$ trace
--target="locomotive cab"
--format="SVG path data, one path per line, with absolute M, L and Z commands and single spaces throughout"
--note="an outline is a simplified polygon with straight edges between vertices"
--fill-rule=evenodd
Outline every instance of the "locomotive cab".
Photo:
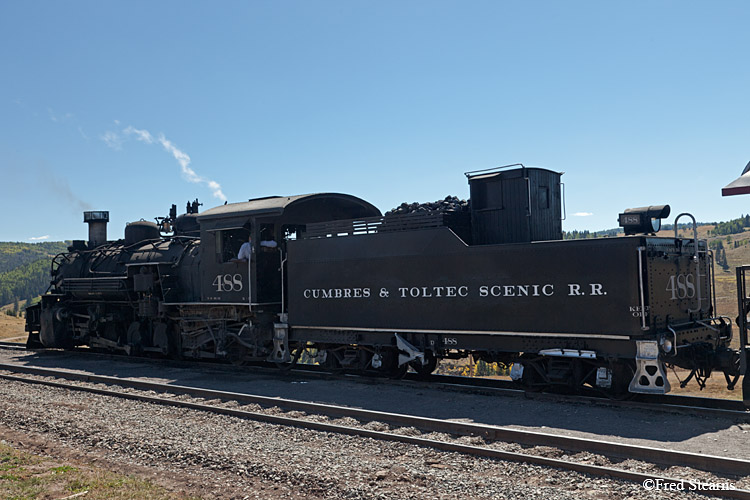
M 258 307 L 265 311 L 281 312 L 285 297 L 284 268 L 286 257 L 286 242 L 299 237 L 305 233 L 307 224 L 346 219 L 380 216 L 379 210 L 363 200 L 349 195 L 330 193 L 285 197 L 273 196 L 220 206 L 203 212 L 199 217 L 201 240 L 201 301 L 208 303 L 246 305 L 251 308 Z M 251 242 L 252 251 L 249 259 L 239 255 L 241 247 L 249 238 Z

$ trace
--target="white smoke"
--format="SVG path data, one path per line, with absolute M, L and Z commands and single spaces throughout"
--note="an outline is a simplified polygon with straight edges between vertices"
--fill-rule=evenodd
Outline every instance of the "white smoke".
M 135 135 L 137 140 L 151 144 L 153 143 L 153 139 L 150 133 L 146 130 L 140 130 L 135 128 L 131 126 L 129 126 L 123 130 L 123 133 L 127 135 Z
M 137 129 L 131 125 L 122 130 L 122 135 L 108 130 L 101 138 L 108 146 L 116 150 L 121 149 L 123 141 L 123 136 L 127 138 L 133 136 L 137 140 L 149 144 L 153 144 L 157 142 L 169 153 L 173 156 L 180 166 L 183 178 L 189 182 L 197 184 L 205 184 L 212 192 L 213 196 L 223 201 L 227 201 L 220 184 L 214 180 L 208 179 L 197 174 L 190 166 L 191 160 L 189 155 L 177 147 L 161 133 L 155 138 L 148 130 L 142 129 Z
M 111 131 L 107 131 L 99 138 L 109 147 L 115 150 L 122 150 L 122 139 L 118 133 Z

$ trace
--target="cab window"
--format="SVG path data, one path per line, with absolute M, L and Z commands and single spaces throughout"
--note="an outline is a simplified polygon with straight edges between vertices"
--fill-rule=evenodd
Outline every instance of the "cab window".
M 247 228 L 234 228 L 221 230 L 215 232 L 216 263 L 222 263 L 229 262 L 237 258 L 239 250 L 243 243 L 247 242 L 251 231 Z
M 282 228 L 283 240 L 295 240 L 302 237 L 304 235 L 306 226 L 304 225 L 283 225 Z

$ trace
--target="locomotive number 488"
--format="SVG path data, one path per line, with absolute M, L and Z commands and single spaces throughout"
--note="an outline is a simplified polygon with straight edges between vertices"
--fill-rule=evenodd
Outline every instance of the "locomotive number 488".
M 241 274 L 233 274 L 235 275 L 227 274 L 222 275 L 220 273 L 211 284 L 216 287 L 216 292 L 225 292 L 240 291 L 243 289 L 242 278 Z
M 670 276 L 666 290 L 671 293 L 671 300 L 679 300 L 687 298 L 693 298 L 696 293 L 694 282 L 694 276 L 691 274 L 679 274 Z

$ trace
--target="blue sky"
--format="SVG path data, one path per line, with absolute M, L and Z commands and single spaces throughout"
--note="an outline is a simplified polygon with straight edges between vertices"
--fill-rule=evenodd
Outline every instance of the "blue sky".
M 691 212 L 701 221 L 725 220 L 750 212 L 750 198 L 721 198 L 720 189 L 738 176 L 750 158 L 750 39 L 748 2 L 421 1 L 65 2 L 0 1 L 0 241 L 86 239 L 81 211 L 88 208 L 111 211 L 110 238 L 121 237 L 125 222 L 165 215 L 173 202 L 182 210 L 187 199 L 199 198 L 207 207 L 261 196 L 331 191 L 358 195 L 385 211 L 405 201 L 432 201 L 450 195 L 469 196 L 463 172 L 518 162 L 565 172 L 567 218 L 565 230 L 615 228 L 617 214 L 627 207 L 670 203 L 674 213 Z

